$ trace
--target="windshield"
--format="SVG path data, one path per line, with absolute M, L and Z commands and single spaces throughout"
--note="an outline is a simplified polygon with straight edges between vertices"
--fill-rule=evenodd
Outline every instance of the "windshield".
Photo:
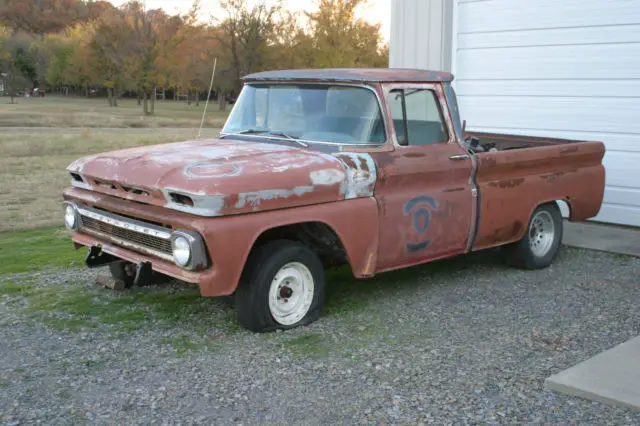
M 245 85 L 222 131 L 225 134 L 242 133 L 268 137 L 272 136 L 298 139 L 306 141 L 357 144 L 380 144 L 385 142 L 385 132 L 379 104 L 376 96 L 372 90 L 363 87 L 320 84 L 251 84 Z

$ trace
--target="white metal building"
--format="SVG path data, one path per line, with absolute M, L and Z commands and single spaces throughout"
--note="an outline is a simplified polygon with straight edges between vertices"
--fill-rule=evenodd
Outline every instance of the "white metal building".
M 462 116 L 470 130 L 511 133 L 605 141 L 607 151 L 604 161 L 607 177 L 604 204 L 596 221 L 640 226 L 640 0 L 392 0 L 390 67 L 438 69 L 453 72 Z

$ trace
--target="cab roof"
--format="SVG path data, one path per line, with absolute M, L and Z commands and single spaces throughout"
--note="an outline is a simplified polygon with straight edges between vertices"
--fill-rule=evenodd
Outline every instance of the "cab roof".
M 434 82 L 449 82 L 453 80 L 452 73 L 418 69 L 382 68 L 344 68 L 342 69 L 304 69 L 269 71 L 254 73 L 246 76 L 242 79 L 247 82 L 264 81 L 309 81 L 332 82 L 407 82 L 411 83 Z

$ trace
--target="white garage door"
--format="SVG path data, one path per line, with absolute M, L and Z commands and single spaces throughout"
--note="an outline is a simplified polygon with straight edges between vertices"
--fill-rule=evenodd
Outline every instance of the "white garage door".
M 603 141 L 608 149 L 604 161 L 607 173 L 605 198 L 597 221 L 640 226 L 640 0 L 459 0 L 454 11 L 453 71 L 462 115 L 471 130 L 500 132 Z

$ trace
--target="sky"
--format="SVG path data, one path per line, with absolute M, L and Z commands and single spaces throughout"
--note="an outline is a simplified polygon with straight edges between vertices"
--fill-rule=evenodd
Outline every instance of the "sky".
M 358 13 L 358 17 L 375 24 L 379 23 L 382 24 L 381 31 L 384 38 L 389 41 L 390 30 L 391 8 L 391 0 L 368 0 L 367 4 L 361 7 Z M 146 0 L 146 6 L 150 9 L 162 8 L 168 13 L 186 13 L 190 8 L 192 1 L 188 0 Z M 313 0 L 284 0 L 285 7 L 294 10 L 313 10 L 315 1 Z M 209 16 L 215 14 L 220 11 L 218 0 L 201 0 L 201 9 L 205 19 Z M 118 6 L 128 1 L 126 0 L 110 0 L 114 5 Z M 267 4 L 272 0 L 266 0 Z M 249 3 L 255 0 L 250 0 Z

